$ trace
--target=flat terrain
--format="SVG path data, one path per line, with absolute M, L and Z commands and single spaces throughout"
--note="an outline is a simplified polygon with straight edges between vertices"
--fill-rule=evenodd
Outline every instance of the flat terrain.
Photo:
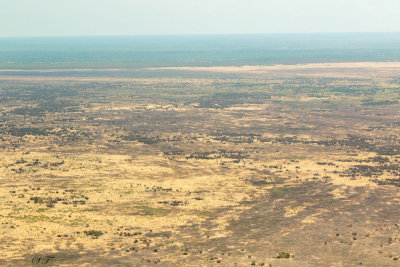
M 341 63 L 277 66 L 92 70 L 0 71 L 0 266 L 326 266 L 396 266 L 400 260 L 400 63 Z

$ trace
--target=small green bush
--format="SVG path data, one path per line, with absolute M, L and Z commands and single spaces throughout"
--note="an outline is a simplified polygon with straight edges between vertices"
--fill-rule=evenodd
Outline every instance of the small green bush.
M 277 257 L 278 259 L 282 259 L 280 258 L 286 259 L 290 258 L 290 253 L 286 252 L 280 252 Z
M 103 232 L 101 231 L 92 230 L 88 231 L 84 231 L 84 235 L 85 234 L 89 236 L 93 236 L 92 237 L 97 239 L 99 236 L 103 235 Z

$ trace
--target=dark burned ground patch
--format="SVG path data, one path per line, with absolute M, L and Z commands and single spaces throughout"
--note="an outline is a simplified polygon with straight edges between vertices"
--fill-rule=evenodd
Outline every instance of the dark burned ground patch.
M 272 189 L 269 194 L 262 198 L 246 203 L 250 208 L 241 214 L 238 219 L 231 220 L 225 231 L 218 230 L 214 220 L 218 213 L 214 214 L 213 218 L 202 225 L 197 225 L 181 229 L 182 237 L 176 239 L 183 241 L 183 246 L 166 249 L 166 253 L 172 255 L 181 250 L 187 251 L 187 255 L 164 261 L 170 263 L 174 262 L 188 266 L 212 265 L 219 263 L 225 266 L 249 266 L 254 260 L 257 265 L 262 264 L 276 266 L 332 266 L 336 264 L 343 266 L 353 266 L 361 264 L 365 266 L 396 266 L 400 245 L 399 239 L 400 229 L 398 225 L 400 216 L 400 203 L 397 195 L 398 191 L 394 188 L 384 187 L 377 189 L 362 187 L 348 190 L 345 197 L 341 198 L 335 197 L 332 191 L 337 188 L 320 182 L 310 182 L 300 185 L 286 186 Z M 295 215 L 290 217 L 285 216 L 286 207 L 305 207 Z M 279 252 L 290 252 L 290 259 L 277 259 Z M 221 210 L 220 215 L 228 210 Z

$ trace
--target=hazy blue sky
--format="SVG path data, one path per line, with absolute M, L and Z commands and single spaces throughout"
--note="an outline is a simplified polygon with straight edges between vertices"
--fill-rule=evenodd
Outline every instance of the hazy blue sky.
M 115 35 L 170 34 L 205 34 L 228 33 L 271 33 L 314 32 L 362 32 L 395 31 L 400 32 L 400 0 L 0 0 L 0 36 L 54 36 L 77 35 Z

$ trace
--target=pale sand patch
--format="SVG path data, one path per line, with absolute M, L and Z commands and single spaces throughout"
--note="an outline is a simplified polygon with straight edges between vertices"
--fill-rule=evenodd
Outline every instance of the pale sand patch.
M 348 69 L 359 68 L 363 69 L 380 68 L 400 68 L 400 62 L 345 62 L 343 63 L 317 63 L 307 64 L 285 65 L 267 65 L 245 66 L 225 66 L 203 67 L 171 67 L 151 68 L 147 68 L 150 70 L 179 70 L 200 71 L 223 72 L 234 73 L 257 72 L 269 71 L 278 70 L 287 70 L 322 69 L 328 69 L 335 68 Z
M 308 70 L 318 69 L 320 70 L 335 69 L 339 70 L 342 69 L 347 70 L 351 69 L 358 70 L 383 70 L 381 71 L 398 70 L 400 67 L 400 62 L 343 62 L 341 63 L 315 63 L 303 64 L 281 65 L 256 65 L 234 66 L 223 66 L 201 67 L 192 67 L 188 66 L 184 67 L 168 67 L 142 68 L 138 70 L 147 70 L 151 71 L 156 70 L 171 70 L 194 71 L 219 72 L 222 73 L 264 73 L 270 71 Z M 67 80 L 84 81 L 143 81 L 143 78 L 110 77 L 70 77 L 66 76 L 52 77 L 38 77 L 33 73 L 60 73 L 64 71 L 70 71 L 77 72 L 90 71 L 95 73 L 104 71 L 113 72 L 126 70 L 127 71 L 134 69 L 52 69 L 44 70 L 36 69 L 30 70 L 14 69 L 0 69 L 0 73 L 5 73 L 10 72 L 10 75 L 5 75 L 0 77 L 1 80 L 44 80 L 53 81 Z M 21 76 L 15 75 L 11 72 L 32 72 L 33 74 L 29 76 Z M 148 78 L 147 81 L 150 80 L 154 81 L 161 78 Z M 168 82 L 171 78 L 162 79 L 163 82 Z M 336 75 L 332 73 L 331 75 Z
M 287 217 L 291 217 L 295 216 L 300 212 L 306 209 L 307 207 L 312 205 L 312 203 L 305 203 L 304 205 L 295 207 L 285 207 L 285 211 L 286 211 L 284 216 Z
M 268 106 L 269 105 L 249 104 L 243 104 L 245 105 L 235 106 L 225 108 L 225 110 L 236 111 L 255 111 L 266 110 Z

